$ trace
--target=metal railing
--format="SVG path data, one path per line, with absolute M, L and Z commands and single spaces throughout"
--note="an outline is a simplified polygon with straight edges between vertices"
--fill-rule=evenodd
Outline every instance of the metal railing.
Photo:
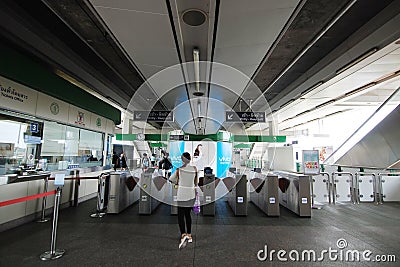
M 377 199 L 378 197 L 378 202 L 379 204 L 383 204 L 383 198 L 386 196 L 384 195 L 383 194 L 383 190 L 382 183 L 386 181 L 381 178 L 384 176 L 400 176 L 400 172 L 381 172 L 383 173 L 378 173 L 377 178 L 377 185 L 378 194 Z
M 349 193 L 350 201 L 354 204 L 358 204 L 363 201 L 363 196 L 372 200 L 364 200 L 364 201 L 370 201 L 376 204 L 383 204 L 384 199 L 386 196 L 383 191 L 383 184 L 385 181 L 385 176 L 400 176 L 400 171 L 394 172 L 376 169 L 376 172 L 365 172 L 361 171 L 355 172 L 347 172 L 335 171 L 331 173 L 325 172 L 320 172 L 320 176 L 326 176 L 326 179 L 322 180 L 327 186 L 329 204 L 330 203 L 336 204 L 338 200 L 338 190 L 343 190 L 345 185 L 337 187 L 340 179 L 346 178 L 346 181 L 349 185 Z M 312 177 L 311 192 L 311 197 L 312 205 L 314 205 L 314 177 Z M 366 181 L 372 184 L 371 188 L 367 186 L 360 184 Z M 322 192 L 320 187 L 318 193 Z M 368 177 L 368 180 L 364 180 Z
M 353 204 L 355 204 L 357 203 L 357 199 L 355 191 L 354 181 L 354 177 L 352 173 L 350 172 L 333 172 L 332 175 L 332 184 L 333 190 L 332 188 L 333 202 L 335 205 L 336 201 L 337 193 L 336 186 L 336 182 L 338 182 L 338 180 L 335 180 L 335 175 L 340 176 L 338 175 L 343 175 L 340 177 L 344 177 L 349 176 L 350 178 L 351 179 L 346 181 L 350 183 L 350 199 Z
M 322 181 L 325 182 L 327 184 L 328 198 L 329 203 L 332 203 L 331 197 L 332 187 L 330 179 L 330 177 L 329 173 L 325 172 L 320 172 L 320 175 L 325 176 L 325 175 L 327 176 L 327 180 L 325 179 Z M 314 195 L 314 191 L 312 187 L 312 192 L 313 196 L 312 201 L 312 205 L 314 205 L 314 199 L 313 201 Z
M 371 176 L 372 178 L 371 183 L 372 181 L 373 187 L 373 195 L 374 203 L 378 204 L 380 202 L 378 201 L 379 197 L 380 191 L 378 191 L 376 175 L 375 173 L 357 172 L 355 174 L 355 178 L 356 194 L 357 202 L 360 203 L 361 196 L 360 195 L 360 190 L 359 183 L 363 181 L 357 177 L 364 176 Z

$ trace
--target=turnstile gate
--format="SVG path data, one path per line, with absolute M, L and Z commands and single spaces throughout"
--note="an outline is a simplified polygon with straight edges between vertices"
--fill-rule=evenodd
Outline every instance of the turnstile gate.
M 281 205 L 292 211 L 302 217 L 311 217 L 311 206 L 310 177 L 306 175 L 299 174 L 286 172 L 277 172 L 278 175 L 281 176 L 278 180 L 279 190 L 279 201 Z
M 233 178 L 235 179 L 234 183 L 234 187 L 230 190 L 227 196 L 228 200 L 228 203 L 232 209 L 236 217 L 237 216 L 247 216 L 247 176 L 243 174 L 235 174 Z
M 213 174 L 205 174 L 204 176 L 202 189 L 203 193 L 203 204 L 201 208 L 202 213 L 203 215 L 214 216 L 215 214 L 215 175 Z
M 140 187 L 139 208 L 139 214 L 150 215 L 154 210 L 160 203 L 160 202 L 151 195 L 158 193 L 153 190 L 157 190 L 153 185 L 153 173 L 151 172 L 144 172 L 141 174 L 140 183 Z
M 130 172 L 122 172 L 117 171 L 117 172 L 110 172 L 109 189 L 109 195 L 107 209 L 107 213 L 118 213 L 120 212 L 135 202 L 137 199 L 138 194 L 136 190 L 130 191 L 127 185 L 127 179 L 131 177 Z
M 252 177 L 250 180 L 251 187 L 250 194 L 250 200 L 258 207 L 268 216 L 279 216 L 280 214 L 279 202 L 278 183 L 278 176 L 274 175 L 268 175 L 251 172 Z

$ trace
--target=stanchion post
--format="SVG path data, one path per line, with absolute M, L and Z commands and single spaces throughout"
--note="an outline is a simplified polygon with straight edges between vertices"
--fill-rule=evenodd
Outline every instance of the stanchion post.
M 74 176 L 76 180 L 74 182 L 74 195 L 73 206 L 76 207 L 78 206 L 79 192 L 80 183 L 79 174 L 79 170 L 74 170 Z
M 62 188 L 59 186 L 57 189 L 55 199 L 53 217 L 52 231 L 51 242 L 51 247 L 50 251 L 47 251 L 40 255 L 40 259 L 45 261 L 46 260 L 51 260 L 59 258 L 63 256 L 65 252 L 65 250 L 61 249 L 56 250 L 56 239 L 57 235 L 58 217 L 59 207 L 60 201 Z
M 37 221 L 41 223 L 49 221 L 49 218 L 45 218 L 45 213 L 47 198 L 47 196 L 44 196 L 42 202 L 42 208 L 41 215 L 41 219 Z M 47 193 L 48 189 L 48 180 L 49 176 L 46 176 L 44 180 L 44 189 L 43 193 Z
M 96 212 L 90 215 L 90 217 L 95 218 L 102 218 L 106 213 L 101 211 L 101 206 L 100 208 L 101 203 L 103 200 L 101 198 L 101 194 L 103 179 L 103 174 L 100 174 L 98 178 L 98 184 L 97 201 L 97 208 Z

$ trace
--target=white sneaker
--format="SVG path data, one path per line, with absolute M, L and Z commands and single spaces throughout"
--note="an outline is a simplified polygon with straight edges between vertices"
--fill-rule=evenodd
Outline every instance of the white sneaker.
M 186 247 L 188 240 L 189 239 L 187 235 L 185 233 L 181 239 L 181 241 L 179 245 L 179 249 Z
M 187 234 L 188 239 L 188 243 L 192 243 L 193 241 L 192 235 L 191 234 Z

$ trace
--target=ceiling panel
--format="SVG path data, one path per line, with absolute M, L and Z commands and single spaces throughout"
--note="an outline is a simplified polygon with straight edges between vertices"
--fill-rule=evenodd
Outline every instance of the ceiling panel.
M 216 48 L 215 53 L 215 61 L 220 63 L 229 65 L 236 68 L 240 70 L 240 66 L 253 65 L 258 65 L 254 63 L 259 63 L 265 54 L 268 48 L 272 44 L 268 43 L 269 44 L 261 44 L 247 45 L 228 47 Z M 248 52 L 251 51 L 251 53 Z
M 104 7 L 117 9 L 135 11 L 144 13 L 157 14 L 164 14 L 164 15 L 168 14 L 166 6 L 162 1 L 146 0 L 136 0 L 132 1 L 120 0 L 90 0 L 93 6 L 98 7 Z
M 149 66 L 158 66 L 160 69 L 180 63 L 178 57 L 171 29 L 168 13 L 164 3 L 157 2 L 147 3 L 149 1 L 119 1 L 115 3 L 107 1 L 92 1 L 95 8 L 120 43 L 141 71 L 146 78 L 154 74 L 157 69 Z
M 252 1 L 251 5 L 245 1 L 237 0 L 221 1 L 214 60 L 235 68 L 241 71 L 247 76 L 251 77 L 272 44 L 280 33 L 296 7 L 300 1 L 288 0 L 279 1 L 269 0 L 260 0 Z M 228 89 L 232 84 L 232 89 L 238 96 L 242 95 L 243 91 L 247 84 L 226 82 Z M 245 99 L 255 99 L 261 94 L 259 90 L 250 89 L 245 96 Z M 212 76 L 213 80 L 223 79 L 223 76 L 213 79 L 217 75 L 222 75 L 217 70 L 217 66 L 213 66 Z M 232 108 L 236 101 L 232 103 L 228 103 Z
M 221 2 L 217 43 L 218 48 L 255 44 L 265 44 L 273 42 L 295 8 L 300 1 L 288 1 L 262 0 L 252 1 L 250 6 L 248 2 L 240 0 L 226 0 Z
M 144 76 L 148 78 L 152 77 L 155 73 L 156 74 L 166 68 L 162 66 L 151 65 L 147 64 L 136 64 L 137 66 L 141 71 Z

